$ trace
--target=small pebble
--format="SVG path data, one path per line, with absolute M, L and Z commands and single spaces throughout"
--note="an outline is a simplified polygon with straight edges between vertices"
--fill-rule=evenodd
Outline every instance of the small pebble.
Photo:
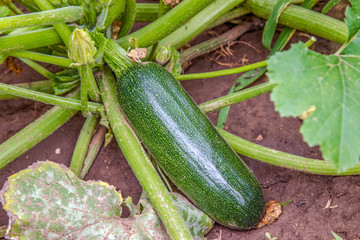
M 56 154 L 58 155 L 61 154 L 61 149 L 60 148 L 56 148 L 55 153 Z

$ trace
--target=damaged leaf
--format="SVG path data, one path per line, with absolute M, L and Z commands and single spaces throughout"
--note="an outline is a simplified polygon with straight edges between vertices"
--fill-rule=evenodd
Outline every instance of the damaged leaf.
M 282 116 L 291 116 L 295 117 L 307 110 L 313 105 L 315 110 L 309 117 L 304 120 L 300 130 L 305 140 L 310 146 L 319 145 L 325 159 L 331 161 L 339 171 L 344 171 L 353 166 L 358 162 L 360 153 L 360 136 L 355 130 L 358 126 L 358 119 L 360 119 L 360 102 L 358 99 L 360 88 L 360 55 L 356 52 L 351 54 L 348 48 L 342 55 L 331 55 L 327 56 L 311 51 L 302 43 L 292 44 L 290 50 L 284 52 L 278 53 L 270 58 L 268 64 L 268 74 L 270 82 L 278 84 L 273 91 L 271 95 L 271 100 L 274 101 L 276 110 L 278 110 Z M 355 47 L 356 43 L 352 42 L 348 47 Z
M 130 198 L 124 201 L 120 193 L 112 186 L 104 182 L 86 181 L 80 180 L 69 170 L 64 166 L 47 161 L 35 163 L 27 169 L 9 177 L 0 193 L 0 200 L 10 219 L 6 237 L 13 239 L 133 239 L 140 240 L 144 239 L 165 240 L 170 239 L 154 209 L 146 197 L 141 200 L 138 207 L 132 205 Z M 173 197 L 195 239 L 203 239 L 204 234 L 210 230 L 213 223 L 206 215 L 189 203 L 186 199 L 179 195 Z M 129 207 L 131 214 L 129 218 L 121 218 L 122 205 Z

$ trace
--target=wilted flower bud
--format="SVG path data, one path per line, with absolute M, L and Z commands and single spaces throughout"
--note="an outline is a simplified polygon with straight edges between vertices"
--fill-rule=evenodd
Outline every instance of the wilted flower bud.
M 70 58 L 76 62 L 76 64 L 81 65 L 85 64 L 94 63 L 95 62 L 94 57 L 96 50 L 94 40 L 93 42 L 87 32 L 82 29 L 75 29 L 72 33 L 70 38 L 69 49 L 70 50 L 69 57 Z

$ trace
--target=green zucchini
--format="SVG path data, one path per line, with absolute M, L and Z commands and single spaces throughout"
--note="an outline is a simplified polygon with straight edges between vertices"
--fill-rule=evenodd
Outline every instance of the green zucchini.
M 214 220 L 220 224 L 236 229 L 250 229 L 255 227 L 264 215 L 265 203 L 261 189 L 255 177 L 239 157 L 219 134 L 210 121 L 201 111 L 173 76 L 160 66 L 154 63 L 145 63 L 128 67 L 118 79 L 117 88 L 118 99 L 125 116 L 136 133 L 154 157 L 160 166 L 171 180 L 192 202 L 206 213 Z

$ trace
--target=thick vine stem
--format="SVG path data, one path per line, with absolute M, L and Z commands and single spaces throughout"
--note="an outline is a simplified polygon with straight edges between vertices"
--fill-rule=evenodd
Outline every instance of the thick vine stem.
M 15 96 L 27 99 L 44 103 L 58 106 L 78 111 L 81 110 L 81 100 L 65 97 L 55 96 L 55 95 L 39 92 L 30 89 L 22 88 L 17 86 L 0 83 L 0 91 Z M 98 113 L 102 114 L 104 111 L 104 106 L 98 103 L 88 102 L 87 105 L 90 112 L 94 113 Z
M 151 201 L 167 231 L 171 238 L 175 240 L 180 239 L 193 239 L 190 232 L 187 228 L 183 219 L 176 208 L 171 197 L 164 184 L 161 180 L 137 137 L 127 122 L 120 109 L 115 90 L 115 80 L 110 70 L 108 69 L 99 77 L 98 81 L 101 90 L 103 102 L 106 107 L 107 115 L 114 135 L 121 149 L 136 177 Z
M 293 28 L 334 41 L 343 44 L 347 41 L 348 35 L 348 30 L 346 24 L 343 22 L 320 13 L 301 7 L 294 5 L 289 5 L 282 13 L 277 21 L 281 24 Z M 244 5 L 248 8 L 256 15 L 263 18 L 268 18 L 277 0 L 247 0 Z
M 29 89 L 34 91 L 46 93 L 53 94 L 54 92 L 52 88 L 53 82 L 50 80 L 44 80 L 42 81 L 38 81 L 26 83 L 21 83 L 13 84 L 14 86 Z M 18 97 L 1 91 L 0 92 L 0 100 L 5 100 L 17 98 Z
M 205 41 L 189 48 L 181 52 L 180 55 L 179 61 L 182 65 L 184 69 L 185 68 L 188 62 L 197 57 L 205 54 L 215 50 L 228 43 L 238 38 L 246 32 L 251 28 L 251 23 L 244 23 L 239 25 L 238 25 L 219 36 L 215 38 Z
M 264 93 L 269 92 L 277 85 L 273 83 L 265 83 L 244 90 L 227 95 L 207 102 L 203 103 L 199 105 L 200 109 L 205 113 L 207 113 L 226 107 L 231 105 L 260 95 Z
M 331 162 L 301 157 L 272 149 L 250 142 L 232 134 L 223 130 L 218 128 L 218 130 L 228 143 L 236 152 L 248 157 L 273 165 L 287 168 L 313 174 L 330 175 L 356 175 L 360 174 L 360 162 L 353 167 L 343 172 L 338 172 L 332 164 Z
M 121 20 L 121 26 L 120 31 L 118 35 L 118 37 L 123 37 L 127 35 L 130 31 L 133 25 L 135 20 L 136 10 L 137 5 L 135 0 L 127 0 L 125 10 L 123 16 Z
M 147 47 L 152 45 L 172 32 L 182 25 L 208 5 L 215 0 L 185 0 L 170 11 L 155 21 L 143 28 L 133 33 L 121 38 L 117 40 L 117 43 L 125 49 L 132 46 L 128 39 L 132 38 L 136 38 L 138 41 L 139 47 Z
M 196 36 L 198 35 L 211 25 L 213 21 L 232 9 L 239 4 L 245 0 L 228 0 L 226 1 L 215 1 L 198 13 L 185 24 L 177 29 L 166 37 L 160 41 L 159 46 L 166 46 L 170 45 L 176 48 L 179 48 Z
M 53 25 L 56 31 L 59 35 L 67 48 L 69 49 L 69 41 L 71 33 L 71 31 L 69 27 L 64 23 L 55 23 Z M 49 2 L 48 0 L 34 0 L 35 2 L 42 11 L 51 10 L 55 9 L 54 8 Z
M 48 111 L 43 115 L 23 129 L 7 140 L 0 145 L 0 169 L 1 169 L 18 157 L 36 145 L 50 135 L 56 130 L 68 121 L 71 117 L 75 115 L 77 111 L 75 110 L 58 107 L 56 106 Z M 78 97 L 78 94 L 69 94 L 69 97 Z
M 72 22 L 78 20 L 83 16 L 83 12 L 81 7 L 75 6 L 66 7 L 52 10 L 51 10 L 34 13 L 24 14 L 15 16 L 7 17 L 0 18 L 0 30 L 4 30 L 17 28 L 31 26 L 45 25 L 49 25 L 59 23 Z
M 8 35 L 0 37 L 0 53 L 23 50 L 42 47 L 50 45 L 55 45 L 63 43 L 61 39 L 53 27 L 48 28 L 40 29 L 31 31 L 18 33 L 13 35 Z

